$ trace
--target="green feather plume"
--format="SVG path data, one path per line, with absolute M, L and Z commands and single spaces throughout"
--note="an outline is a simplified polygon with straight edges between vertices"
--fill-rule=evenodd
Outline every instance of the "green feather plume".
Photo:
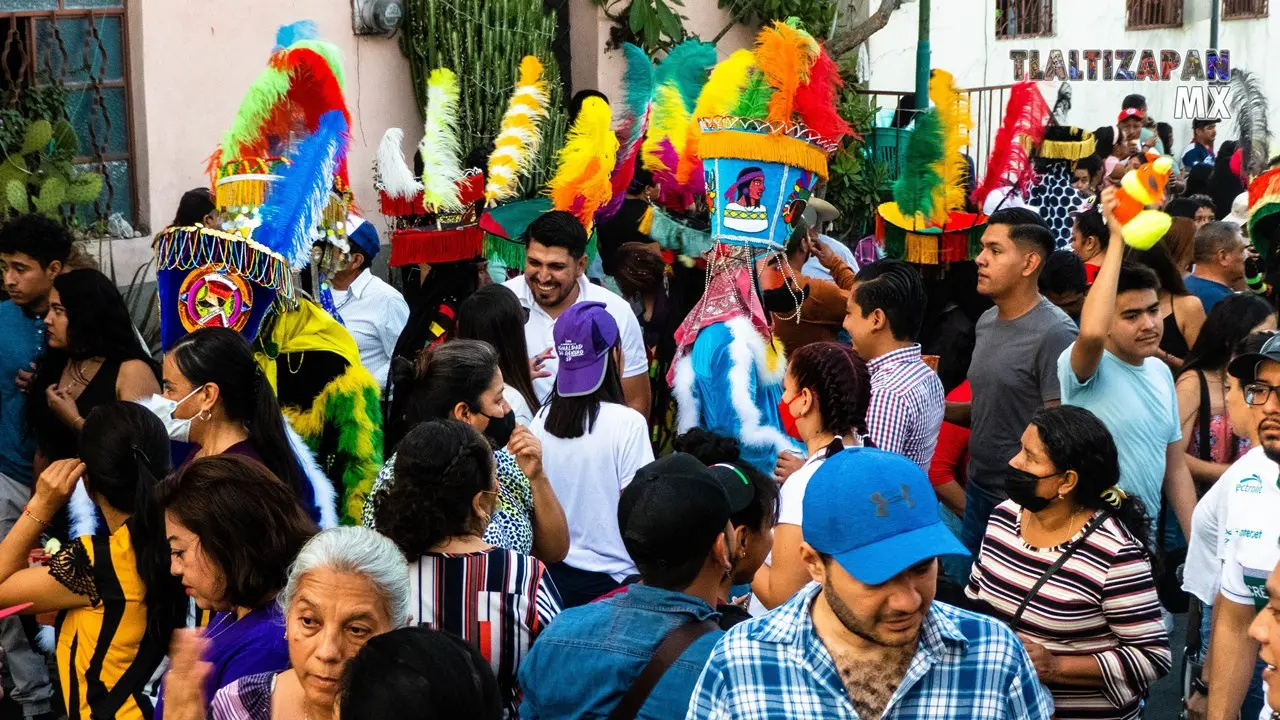
M 731 114 L 736 117 L 763 119 L 767 119 L 769 102 L 773 93 L 773 89 L 769 84 L 764 74 L 758 71 L 753 71 L 751 77 L 743 91 L 738 104 Z
M 935 189 L 943 183 L 943 179 L 933 166 L 944 156 L 944 131 L 935 109 L 917 116 L 914 129 L 907 142 L 905 153 L 904 171 L 893 187 L 894 198 L 904 216 L 911 219 L 916 212 L 930 217 L 933 209 L 933 197 Z
M 687 111 L 692 112 L 696 104 L 699 95 L 708 78 L 710 72 L 717 62 L 717 55 L 714 45 L 694 39 L 682 41 L 672 49 L 657 67 L 655 86 L 674 84 L 678 87 Z

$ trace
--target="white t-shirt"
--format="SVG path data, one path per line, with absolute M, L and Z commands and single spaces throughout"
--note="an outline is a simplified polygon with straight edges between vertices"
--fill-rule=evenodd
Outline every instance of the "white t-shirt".
M 646 421 L 638 412 L 624 405 L 602 402 L 593 430 L 577 438 L 564 439 L 553 436 L 545 429 L 546 408 L 536 415 L 530 428 L 542 443 L 544 470 L 565 513 L 570 537 L 570 547 L 564 562 L 575 569 L 608 574 L 618 582 L 637 572 L 622 542 L 617 517 L 618 504 L 622 491 L 632 480 L 636 471 L 654 460 Z
M 1222 554 L 1226 539 L 1226 531 L 1223 522 L 1230 491 L 1238 480 L 1236 469 L 1246 458 L 1242 458 L 1229 468 L 1197 503 L 1194 511 L 1184 570 L 1182 588 L 1206 605 L 1212 605 L 1218 596 L 1222 567 Z
M 648 357 L 640 325 L 629 303 L 621 297 L 605 288 L 588 282 L 585 277 L 579 279 L 579 292 L 575 304 L 585 302 L 602 302 L 618 326 L 623 357 L 622 377 L 627 378 L 647 373 L 649 368 Z M 555 321 L 533 298 L 525 277 L 521 275 L 505 282 L 504 286 L 513 291 L 523 307 L 529 310 L 529 317 L 525 325 L 527 351 L 531 358 L 544 351 L 554 347 L 553 329 Z M 533 379 L 534 389 L 540 402 L 545 403 L 554 390 L 555 375 L 558 368 L 558 359 L 554 355 L 543 364 L 543 369 L 552 373 L 549 377 Z
M 779 490 L 779 512 L 777 524 L 788 524 L 801 527 L 802 523 L 804 495 L 809 481 L 826 460 L 826 451 L 820 451 L 807 459 L 804 465 L 789 476 Z M 748 611 L 753 616 L 761 616 L 769 611 L 754 595 L 749 604 Z M 772 567 L 772 554 L 770 553 L 763 564 Z
M 527 427 L 531 424 L 533 417 L 533 412 L 524 396 L 515 388 L 509 384 L 504 384 L 503 397 L 511 408 L 515 415 L 516 423 Z
M 1264 584 L 1280 560 L 1280 522 L 1280 466 L 1266 457 L 1262 447 L 1252 450 L 1234 464 L 1217 484 L 1227 481 L 1229 475 L 1233 476 L 1226 505 L 1226 523 L 1220 592 L 1225 599 L 1260 610 L 1270 601 Z M 1272 712 L 1264 706 L 1259 720 L 1268 720 Z M 1264 682 L 1264 698 L 1267 691 Z

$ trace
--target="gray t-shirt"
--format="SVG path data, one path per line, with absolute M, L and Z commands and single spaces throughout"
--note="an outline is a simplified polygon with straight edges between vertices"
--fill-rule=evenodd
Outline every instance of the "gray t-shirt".
M 1048 402 L 1061 398 L 1056 364 L 1060 355 L 1076 338 L 1079 329 L 1063 311 L 1043 297 L 1032 310 L 1013 320 L 998 319 L 998 308 L 990 308 L 977 322 L 975 347 L 968 375 L 972 391 L 969 481 L 993 501 L 1005 499 L 1004 478 L 1010 460 L 1020 451 L 1020 440 L 1035 411 Z

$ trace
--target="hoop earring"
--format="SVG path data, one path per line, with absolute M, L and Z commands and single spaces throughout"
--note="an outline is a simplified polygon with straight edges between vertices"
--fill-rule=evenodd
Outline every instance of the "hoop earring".
M 212 415 L 211 411 L 207 409 L 202 411 L 196 416 L 203 421 L 207 422 L 211 419 Z

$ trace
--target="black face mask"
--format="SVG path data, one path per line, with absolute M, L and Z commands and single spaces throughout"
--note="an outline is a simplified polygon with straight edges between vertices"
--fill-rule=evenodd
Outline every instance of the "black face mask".
M 491 442 L 497 450 L 506 446 L 516 426 L 516 418 L 513 410 L 509 410 L 504 416 L 497 417 L 485 415 L 489 421 L 483 433 Z
M 1037 476 L 1029 472 L 1009 467 L 1005 479 L 1005 487 L 1009 498 L 1022 507 L 1033 513 L 1037 513 L 1047 508 L 1056 498 L 1046 498 L 1036 495 L 1038 481 L 1059 475 L 1061 473 L 1053 473 L 1043 476 Z

